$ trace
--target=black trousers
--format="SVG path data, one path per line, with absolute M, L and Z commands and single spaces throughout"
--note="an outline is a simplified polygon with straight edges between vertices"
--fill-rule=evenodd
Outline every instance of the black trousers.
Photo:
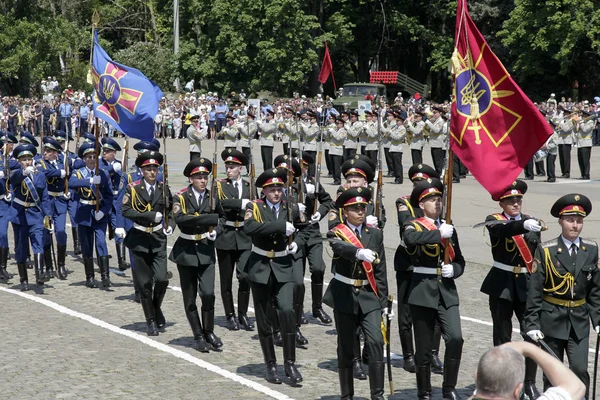
M 571 155 L 571 144 L 559 144 L 558 147 L 559 157 L 559 161 L 561 169 L 562 176 L 570 175 Z
M 441 303 L 437 309 L 430 308 L 413 305 L 410 305 L 411 314 L 413 323 L 415 342 L 415 362 L 418 367 L 430 365 L 431 353 L 433 342 L 434 330 L 436 319 L 439 323 L 445 343 L 446 347 L 444 359 L 446 364 L 449 360 L 460 360 L 464 341 L 462 336 L 459 310 L 459 306 L 453 306 L 446 309 Z
M 201 157 L 201 153 L 199 152 L 191 152 L 189 153 L 190 155 L 190 161 L 194 160 L 195 159 L 200 159 Z
M 182 291 L 185 314 L 197 311 L 196 297 L 199 293 L 202 303 L 201 307 L 203 311 L 210 311 L 214 310 L 215 298 L 214 290 L 215 270 L 214 264 L 207 266 L 186 266 L 178 264 L 177 266 L 180 277 L 180 283 Z M 138 267 L 136 263 L 136 275 Z
M 530 159 L 526 165 L 524 170 L 525 176 L 525 178 L 528 178 L 533 179 L 534 177 L 534 163 L 533 159 L 534 158 Z
M 336 155 L 330 155 L 333 168 L 333 176 L 334 182 L 341 182 L 341 167 L 343 160 L 342 161 L 342 156 Z
M 251 155 L 251 151 L 250 147 L 242 147 L 242 153 L 246 156 L 250 163 Z M 249 174 L 250 171 L 250 164 L 246 165 L 246 167 Z
M 590 377 L 588 371 L 589 336 L 578 340 L 572 328 L 569 340 L 564 340 L 558 339 L 547 336 L 552 332 L 545 332 L 545 336 L 544 340 L 562 362 L 566 351 L 568 363 L 571 370 L 586 386 L 586 394 L 585 398 L 590 399 L 589 395 Z M 545 374 L 543 377 L 545 391 L 552 386 Z
M 423 160 L 422 154 L 422 150 L 415 149 L 411 149 L 412 164 L 414 165 L 417 164 L 422 164 Z
M 384 152 L 386 163 L 388 170 L 388 174 L 392 176 L 395 176 L 394 165 L 392 157 L 392 155 L 390 152 L 390 148 L 388 147 L 384 147 Z
M 412 320 L 410 312 L 410 308 L 408 301 L 412 276 L 412 271 L 396 271 L 397 300 L 398 306 L 397 315 L 398 313 L 398 324 L 400 337 L 409 333 L 412 338 Z
M 354 344 L 356 340 L 356 333 L 359 326 L 362 329 L 365 340 L 364 344 L 366 352 L 369 356 L 369 364 L 375 363 L 383 361 L 383 338 L 381 330 L 381 321 L 382 315 L 380 310 L 374 310 L 364 315 L 359 309 L 358 314 L 350 314 L 339 312 L 334 309 L 334 316 L 337 334 L 337 346 L 338 368 L 352 368 L 354 356 Z
M 140 288 L 140 297 L 144 299 L 152 299 L 153 295 L 153 285 L 155 293 L 163 293 L 167 288 L 169 281 L 167 277 L 167 255 L 166 251 L 162 251 L 155 253 L 149 253 L 132 251 L 135 267 L 135 273 L 134 278 L 138 287 Z
M 579 166 L 582 178 L 589 179 L 590 177 L 590 165 L 591 151 L 591 147 L 578 147 L 577 152 Z
M 535 167 L 536 175 L 546 175 L 544 165 L 544 160 L 535 162 Z
M 370 159 L 376 164 L 377 164 L 378 150 L 367 150 L 366 152 L 366 156 Z
M 312 156 L 315 161 L 315 162 L 309 165 L 309 174 L 312 178 L 313 177 L 315 176 L 316 168 L 316 162 L 318 161 L 316 157 L 317 152 L 316 151 L 312 151 L 306 150 L 306 154 L 307 153 L 311 156 Z
M 355 158 L 354 157 L 356 154 L 356 147 L 344 147 L 344 156 L 343 161 L 345 161 L 351 158 Z
M 325 161 L 327 170 L 328 171 L 328 175 L 333 175 L 333 168 L 331 160 L 331 156 L 329 155 L 329 151 L 327 148 L 324 152 Z
M 444 168 L 444 163 L 446 152 L 444 149 L 440 148 L 431 148 L 431 153 L 435 171 L 441 176 L 442 171 Z
M 360 148 L 360 154 L 362 155 L 366 155 L 366 145 L 361 145 Z
M 274 274 L 272 272 L 267 285 L 254 282 L 250 282 L 255 310 L 257 330 L 260 338 L 265 338 L 272 335 L 272 322 L 270 316 L 270 311 L 273 304 L 278 313 L 282 334 L 292 334 L 296 332 L 295 321 L 295 315 L 293 307 L 294 286 L 294 282 L 278 282 Z
M 547 175 L 548 179 L 556 179 L 555 168 L 555 163 L 557 156 L 558 155 L 552 154 L 548 154 L 547 158 L 546 159 L 546 165 Z
M 273 147 L 271 146 L 261 146 L 261 156 L 263 164 L 263 171 L 273 168 Z
M 461 161 L 456 154 L 453 153 L 453 180 L 460 180 L 461 175 L 461 171 L 464 167 Z
M 282 143 L 283 145 L 283 154 L 289 154 L 289 145 L 290 147 L 289 143 Z
M 234 270 L 237 270 L 236 276 L 238 280 L 238 293 L 242 292 L 250 292 L 250 287 L 246 276 L 240 272 L 240 269 L 235 266 L 244 268 L 238 264 L 241 262 L 247 261 L 250 250 L 228 250 L 216 249 L 219 268 L 219 275 L 221 295 L 226 316 L 235 315 L 235 312 L 233 300 L 232 283 Z M 240 296 L 238 295 L 238 300 Z
M 390 152 L 393 162 L 393 168 L 394 176 L 395 178 L 399 178 L 400 183 L 404 182 L 403 181 L 403 170 L 402 159 L 403 153 L 401 152 Z

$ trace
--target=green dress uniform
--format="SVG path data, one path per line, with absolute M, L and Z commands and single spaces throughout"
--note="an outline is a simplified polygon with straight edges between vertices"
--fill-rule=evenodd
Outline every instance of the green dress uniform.
M 415 336 L 417 380 L 418 399 L 431 399 L 430 363 L 434 329 L 436 318 L 439 322 L 446 347 L 444 361 L 443 399 L 454 399 L 459 398 L 455 391 L 464 341 L 462 336 L 459 309 L 459 298 L 455 282 L 464 272 L 465 262 L 459 244 L 456 229 L 450 239 L 455 254 L 451 264 L 453 271 L 453 277 L 443 277 L 441 273 L 444 256 L 444 248 L 441 232 L 436 228 L 442 221 L 425 218 L 406 222 L 403 227 L 403 239 L 414 267 L 410 288 L 408 302 L 410 306 Z M 443 194 L 443 185 L 438 179 L 430 178 L 417 183 L 411 195 L 411 205 L 417 208 L 420 201 L 427 196 Z
M 168 259 L 176 263 L 179 272 L 185 312 L 193 332 L 197 350 L 203 352 L 221 348 L 223 343 L 214 333 L 214 312 L 215 296 L 214 292 L 215 270 L 215 250 L 214 239 L 210 239 L 210 231 L 215 230 L 218 237 L 222 232 L 222 228 L 219 224 L 219 215 L 211 211 L 210 202 L 210 193 L 207 189 L 202 193 L 197 193 L 191 184 L 173 198 L 173 211 L 174 219 L 181 233 L 177 239 Z M 188 177 L 198 174 L 210 175 L 212 164 L 208 159 L 200 158 L 189 162 L 184 170 L 184 175 Z M 198 292 L 202 301 L 202 323 L 201 325 L 196 302 Z
M 157 213 L 164 214 L 167 210 L 167 215 L 171 214 L 172 196 L 169 187 L 157 181 L 151 186 L 144 179 L 128 184 L 122 200 L 122 213 L 124 217 L 133 221 L 133 229 L 129 230 L 124 240 L 124 245 L 130 249 L 134 258 L 136 273 L 134 277 L 140 290 L 140 299 L 148 327 L 148 335 L 153 336 L 158 335 L 158 328 L 164 328 L 166 322 L 161 307 L 168 286 L 167 267 L 167 253 L 166 248 L 167 238 L 163 228 L 164 221 L 155 222 Z M 162 165 L 164 157 L 160 153 L 151 151 L 139 155 L 136 160 L 136 164 L 139 168 Z M 173 230 L 175 226 L 174 221 L 169 217 L 169 225 Z
M 590 378 L 588 372 L 589 326 L 590 320 L 595 328 L 600 324 L 600 272 L 598 268 L 598 246 L 596 242 L 578 237 L 573 243 L 561 236 L 557 238 L 541 243 L 535 251 L 533 270 L 530 280 L 524 326 L 528 334 L 533 330 L 541 330 L 544 336 L 544 340 L 556 355 L 562 360 L 566 351 L 569 367 L 586 386 L 587 392 L 585 397 L 589 399 Z M 592 204 L 586 196 L 578 194 L 570 194 L 560 198 L 552 208 L 551 215 L 561 218 L 570 215 L 588 216 L 591 212 Z M 551 385 L 544 375 L 544 390 Z
M 292 207 L 291 211 L 293 224 L 296 228 L 301 229 L 306 225 L 304 216 L 295 204 L 289 204 L 282 200 L 276 204 L 270 204 L 265 197 L 247 204 L 245 216 L 244 231 L 252 240 L 252 250 L 248 264 L 248 277 L 252 289 L 258 333 L 267 369 L 267 381 L 274 383 L 282 383 L 277 374 L 272 325 L 270 315 L 271 301 L 275 303 L 281 325 L 284 357 L 284 365 L 286 374 L 294 384 L 301 382 L 302 378 L 295 365 L 296 352 L 294 296 L 293 258 L 289 251 L 286 230 L 288 215 L 288 207 Z M 256 180 L 257 187 L 282 186 L 287 179 L 287 171 L 281 167 L 264 171 Z M 305 235 L 301 230 L 293 235 L 298 249 L 304 247 Z
M 386 309 L 388 304 L 388 291 L 383 232 L 376 228 L 365 225 L 353 226 L 346 220 L 340 225 L 348 228 L 360 242 L 361 246 L 356 246 L 341 239 L 338 233 L 339 226 L 330 230 L 327 235 L 333 250 L 332 268 L 335 272 L 323 299 L 324 303 L 333 308 L 336 328 L 338 336 L 337 349 L 341 399 L 352 399 L 354 394 L 353 379 L 353 369 L 355 354 L 356 331 L 360 327 L 364 333 L 365 347 L 369 356 L 369 379 L 372 399 L 383 399 L 384 386 L 383 337 L 381 329 L 382 309 Z M 360 204 L 366 205 L 371 193 L 363 188 L 351 188 L 340 195 L 336 201 L 338 207 Z M 369 281 L 366 267 L 357 257 L 360 248 L 369 249 L 377 253 L 380 260 L 380 264 L 371 264 L 372 278 L 378 292 L 377 294 Z

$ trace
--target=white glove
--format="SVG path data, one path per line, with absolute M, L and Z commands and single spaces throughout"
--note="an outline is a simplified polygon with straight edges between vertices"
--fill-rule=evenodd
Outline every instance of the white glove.
M 600 335 L 600 326 L 596 326 L 594 329 L 596 333 Z
M 320 212 L 317 211 L 316 213 L 311 216 L 310 221 L 311 224 L 319 223 L 321 218 L 321 216 Z
M 62 195 L 64 199 L 69 200 L 70 200 L 71 196 L 71 193 L 69 192 L 65 192 L 67 193 L 63 193 L 63 195 Z
M 286 221 L 286 236 L 291 236 L 296 230 L 296 229 L 292 223 Z
M 101 211 L 97 211 L 97 213 L 95 210 L 94 215 L 95 213 L 95 218 L 98 222 L 99 221 L 103 218 L 105 214 Z
M 294 253 L 295 255 L 298 250 L 298 246 L 295 242 L 291 242 L 293 243 L 288 246 L 288 253 L 293 255 Z
M 247 199 L 242 199 L 241 205 L 241 209 L 244 210 L 246 209 L 247 204 L 251 202 L 251 200 Z
M 388 312 L 388 308 L 384 308 L 383 310 L 382 308 L 382 313 L 383 317 L 388 318 L 391 320 L 393 320 L 393 318 L 395 315 L 393 309 L 393 307 L 391 311 L 392 312 Z
M 442 274 L 441 272 L 442 277 L 447 278 L 453 278 L 454 276 L 454 269 L 452 264 L 443 264 L 442 267 Z
M 32 166 L 28 166 L 30 167 L 26 167 L 23 171 L 23 174 L 27 176 L 30 176 L 34 174 L 35 172 L 35 168 Z
M 367 225 L 376 226 L 378 226 L 378 220 L 376 216 L 370 215 L 366 217 L 366 221 Z
M 124 228 L 120 228 L 120 227 L 115 229 L 115 236 L 119 238 L 124 238 L 126 235 Z
M 447 223 L 442 223 L 439 228 L 439 230 L 441 233 L 442 238 L 451 238 L 454 232 L 454 229 L 453 225 L 445 224 Z
M 356 254 L 356 258 L 359 260 L 363 261 L 372 262 L 376 259 L 376 255 L 375 252 L 369 249 L 359 249 Z
M 529 231 L 534 232 L 540 232 L 542 227 L 538 220 L 533 219 L 528 219 L 524 221 L 524 228 Z
M 49 228 L 47 230 L 50 234 L 54 233 L 54 225 L 55 224 L 51 223 Z
M 162 221 L 163 217 L 162 213 L 158 212 L 156 212 L 156 214 L 154 218 L 154 223 L 160 223 Z
M 66 171 L 64 170 L 60 170 L 60 176 L 61 178 L 65 178 L 66 174 Z
M 311 195 L 315 193 L 315 186 L 314 184 L 306 183 L 306 193 L 307 195 Z
M 123 169 L 122 168 L 121 163 L 117 162 L 116 161 L 113 165 L 112 163 L 113 170 L 118 173 L 119 172 Z
M 4 178 L 5 176 L 4 171 L 0 170 L 0 179 Z
M 544 334 L 539 330 L 531 330 L 526 333 L 532 340 L 537 341 L 544 338 Z
M 298 207 L 301 214 L 305 213 L 306 209 L 306 205 L 302 203 L 298 203 Z
M 208 233 L 207 239 L 211 241 L 215 241 L 217 237 L 217 233 L 216 230 L 212 230 L 214 231 Z
M 163 227 L 163 233 L 167 236 L 168 236 L 172 235 L 173 231 L 173 228 L 170 226 L 168 226 L 165 230 Z
M 90 184 L 96 185 L 101 183 L 101 177 L 100 175 L 96 175 L 89 179 Z

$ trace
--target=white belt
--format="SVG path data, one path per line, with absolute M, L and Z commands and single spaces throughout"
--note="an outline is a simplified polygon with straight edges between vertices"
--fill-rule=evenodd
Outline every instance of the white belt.
M 439 275 L 441 275 L 441 268 L 429 267 L 415 266 L 413 270 L 413 273 L 418 274 Z
M 54 192 L 48 191 L 48 193 L 50 196 L 57 197 L 62 195 L 64 193 L 62 192 Z
M 158 231 L 162 229 L 162 226 L 160 225 L 153 227 L 148 227 L 140 225 L 136 223 L 134 223 L 133 227 L 138 230 L 142 231 L 143 232 L 150 233 Z
M 95 200 L 82 200 L 84 199 L 80 200 L 80 203 L 87 205 L 96 205 L 97 203 L 97 201 Z
M 506 271 L 515 273 L 516 274 L 523 273 L 527 273 L 528 272 L 527 268 L 524 267 L 512 266 L 501 263 L 497 261 L 493 261 L 493 267 Z
M 259 248 L 253 245 L 252 250 L 254 253 L 271 258 L 280 257 L 281 257 L 285 256 L 289 254 L 287 249 L 282 251 L 267 251 Z
M 340 273 L 335 273 L 334 275 L 334 279 L 347 284 L 357 287 L 365 286 L 369 284 L 369 281 L 367 280 L 354 279 L 338 274 Z
M 18 199 L 20 198 L 14 198 L 13 201 L 25 207 L 32 207 L 37 205 L 33 202 L 23 202 L 25 201 Z
M 245 226 L 244 225 L 244 221 L 228 221 L 228 219 L 225 223 L 226 226 L 239 227 Z
M 114 196 L 118 195 L 119 191 L 117 190 L 112 192 Z
M 191 235 L 191 234 L 180 233 L 179 236 L 181 238 L 194 241 L 199 241 L 208 237 L 209 235 L 209 233 L 207 231 L 206 233 L 198 234 Z

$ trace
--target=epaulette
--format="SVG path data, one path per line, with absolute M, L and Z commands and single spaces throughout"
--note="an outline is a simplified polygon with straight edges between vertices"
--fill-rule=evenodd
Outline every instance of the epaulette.
M 182 189 L 175 195 L 179 195 L 187 192 L 188 191 L 188 187 L 186 187 Z
M 262 199 L 257 199 L 253 201 L 256 203 L 262 203 L 265 201 Z
M 542 248 L 546 248 L 559 245 L 558 244 L 558 239 L 556 238 L 549 240 L 542 243 L 541 244 Z
M 598 247 L 598 243 L 592 240 L 586 239 L 579 239 L 585 244 L 586 244 L 590 246 L 594 246 Z
M 221 178 L 223 179 L 218 179 L 218 182 L 226 182 L 227 180 L 227 178 Z

